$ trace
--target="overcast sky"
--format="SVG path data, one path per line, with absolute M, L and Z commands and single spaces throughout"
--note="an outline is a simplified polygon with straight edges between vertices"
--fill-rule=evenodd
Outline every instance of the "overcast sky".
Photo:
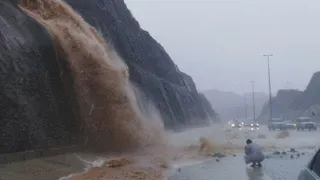
M 261 55 L 272 52 L 273 56 L 270 60 L 273 91 L 283 88 L 305 89 L 313 73 L 320 70 L 320 0 L 314 0 L 196 0 L 125 0 L 129 8 L 145 30 L 149 31 L 156 40 L 161 43 L 180 69 L 192 76 L 199 90 L 212 89 L 242 93 L 251 91 L 250 80 L 256 81 L 256 90 L 268 92 L 267 60 Z

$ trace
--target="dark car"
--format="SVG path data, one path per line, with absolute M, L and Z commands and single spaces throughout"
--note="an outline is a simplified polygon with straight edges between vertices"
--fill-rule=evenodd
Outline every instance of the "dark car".
M 317 130 L 317 128 L 316 123 L 309 121 L 310 122 L 305 122 L 297 123 L 297 131 L 302 131 L 306 129 L 310 131 L 315 130 L 313 131 Z
M 268 127 L 270 131 L 273 130 L 273 131 L 278 129 L 281 130 L 285 130 L 284 126 L 285 128 L 285 123 L 283 122 L 273 122 L 269 124 Z
M 297 127 L 297 131 L 301 131 L 306 129 L 310 131 L 315 130 L 317 130 L 317 126 L 315 122 L 314 123 L 310 117 L 298 117 L 296 121 Z

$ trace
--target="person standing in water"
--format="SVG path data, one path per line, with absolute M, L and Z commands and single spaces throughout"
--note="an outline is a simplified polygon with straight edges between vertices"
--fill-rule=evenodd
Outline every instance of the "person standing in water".
M 252 163 L 251 167 L 255 167 L 256 166 L 260 167 L 262 166 L 261 163 L 265 158 L 264 153 L 263 155 L 262 149 L 259 145 L 252 142 L 252 140 L 248 139 L 247 138 L 245 149 L 245 157 L 244 155 L 245 163 L 247 164 Z

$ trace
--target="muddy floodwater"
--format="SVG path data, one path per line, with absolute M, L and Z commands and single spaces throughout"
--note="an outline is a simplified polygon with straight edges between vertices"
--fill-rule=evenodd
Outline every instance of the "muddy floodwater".
M 232 142 L 236 145 L 244 144 L 245 138 L 250 138 L 257 143 L 264 147 L 267 158 L 263 163 L 263 168 L 253 168 L 248 165 L 245 165 L 242 152 L 238 152 L 223 158 L 218 158 L 212 157 L 206 161 L 200 162 L 190 163 L 183 165 L 176 166 L 175 173 L 168 178 L 170 180 L 195 180 L 199 179 L 203 180 L 220 179 L 254 180 L 292 180 L 297 179 L 299 173 L 303 166 L 305 166 L 310 160 L 316 151 L 320 142 L 316 137 L 320 136 L 320 131 L 311 132 L 307 131 L 299 132 L 293 130 L 286 133 L 282 133 L 279 131 L 270 132 L 263 126 L 260 131 L 248 133 L 245 131 L 233 131 L 233 135 Z M 288 134 L 284 137 L 278 135 L 282 134 Z
M 199 180 L 226 179 L 249 180 L 293 180 L 297 179 L 298 174 L 302 167 L 308 162 L 312 155 L 312 153 L 308 153 L 303 156 L 293 159 L 290 158 L 290 155 L 287 157 L 274 156 L 267 159 L 263 162 L 263 167 L 259 168 L 253 168 L 244 164 L 243 159 L 241 155 L 234 157 L 228 157 L 221 159 L 217 162 L 215 158 L 202 163 L 198 163 L 177 168 L 172 176 L 169 177 L 169 180 Z
M 156 149 L 151 153 L 143 153 L 132 155 L 89 154 L 79 153 L 72 153 L 58 156 L 0 165 L 0 178 L 6 180 L 25 179 L 23 180 L 60 179 L 70 179 L 74 180 L 81 179 L 124 179 L 152 179 L 185 180 L 229 179 L 248 180 L 289 180 L 296 179 L 300 170 L 310 159 L 317 149 L 320 142 L 319 137 L 320 131 L 311 132 L 307 131 L 301 132 L 293 131 L 289 131 L 285 137 L 279 137 L 280 131 L 269 132 L 266 128 L 262 127 L 259 131 L 238 130 L 218 127 L 209 127 L 205 128 L 198 128 L 179 133 L 167 133 L 167 147 L 164 149 Z M 264 149 L 265 153 L 268 157 L 263 163 L 263 168 L 252 168 L 245 165 L 243 157 L 243 149 L 246 138 L 250 138 L 255 142 L 261 145 Z M 199 152 L 201 144 L 200 139 L 204 139 L 207 150 L 203 152 Z M 214 156 L 218 153 L 224 154 L 226 156 Z M 291 152 L 292 148 L 296 151 Z

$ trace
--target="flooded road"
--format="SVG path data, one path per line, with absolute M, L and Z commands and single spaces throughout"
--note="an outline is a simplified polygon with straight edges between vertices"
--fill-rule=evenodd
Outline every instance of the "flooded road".
M 262 127 L 259 131 L 233 130 L 224 129 L 219 127 L 208 127 L 204 128 L 197 128 L 178 133 L 167 133 L 168 145 L 165 149 L 157 148 L 151 153 L 141 152 L 137 155 L 127 155 L 126 158 L 133 161 L 120 166 L 111 167 L 107 163 L 120 157 L 109 154 L 94 154 L 74 153 L 51 157 L 7 164 L 0 165 L 0 179 L 8 180 L 23 179 L 27 180 L 58 179 L 61 177 L 66 177 L 64 179 L 80 180 L 84 179 L 88 180 L 95 179 L 100 180 L 117 179 L 129 180 L 138 179 L 163 179 L 159 177 L 163 175 L 170 180 L 209 180 L 216 179 L 259 180 L 292 180 L 296 179 L 302 167 L 306 165 L 320 144 L 320 131 L 309 132 L 309 131 L 298 132 L 294 130 L 287 132 L 287 136 L 279 138 L 280 131 L 269 132 L 267 129 Z M 244 163 L 243 152 L 245 142 L 248 137 L 263 147 L 264 153 L 268 156 L 262 164 L 263 168 L 252 168 Z M 205 139 L 204 143 L 208 149 L 204 152 L 199 151 L 201 144 L 201 139 Z M 226 157 L 211 157 L 218 152 L 226 155 Z M 163 172 L 172 170 L 169 176 Z M 294 148 L 297 152 L 291 152 L 290 148 Z M 68 176 L 73 173 L 75 176 Z M 277 151 L 277 154 L 272 154 Z
M 210 157 L 208 160 L 201 163 L 198 162 L 193 164 L 175 166 L 175 173 L 167 180 L 201 180 L 224 179 L 251 180 L 293 180 L 297 179 L 299 172 L 310 160 L 316 151 L 320 143 L 319 139 L 315 138 L 320 135 L 320 131 L 311 132 L 307 131 L 302 132 L 298 132 L 294 130 L 288 132 L 288 136 L 283 138 L 279 138 L 280 131 L 269 132 L 265 127 L 262 127 L 260 131 L 247 133 L 246 131 L 233 131 L 233 138 L 230 139 L 233 145 L 236 149 L 236 153 L 223 158 Z M 259 144 L 265 149 L 264 152 L 267 157 L 262 163 L 263 167 L 259 168 L 253 168 L 245 164 L 243 156 L 244 156 L 243 151 L 240 149 L 244 147 L 246 138 L 250 138 L 255 142 Z M 293 147 L 297 152 L 291 152 Z
M 302 167 L 311 159 L 312 153 L 308 153 L 299 158 L 291 159 L 290 156 L 286 157 L 273 157 L 266 159 L 263 163 L 263 167 L 259 168 L 253 168 L 245 164 L 243 160 L 243 156 L 240 154 L 235 157 L 227 157 L 219 159 L 218 163 L 215 158 L 213 158 L 203 163 L 198 163 L 193 165 L 189 165 L 176 169 L 176 172 L 167 180 L 201 180 L 224 179 L 251 180 L 293 180 L 297 179 L 299 173 Z

